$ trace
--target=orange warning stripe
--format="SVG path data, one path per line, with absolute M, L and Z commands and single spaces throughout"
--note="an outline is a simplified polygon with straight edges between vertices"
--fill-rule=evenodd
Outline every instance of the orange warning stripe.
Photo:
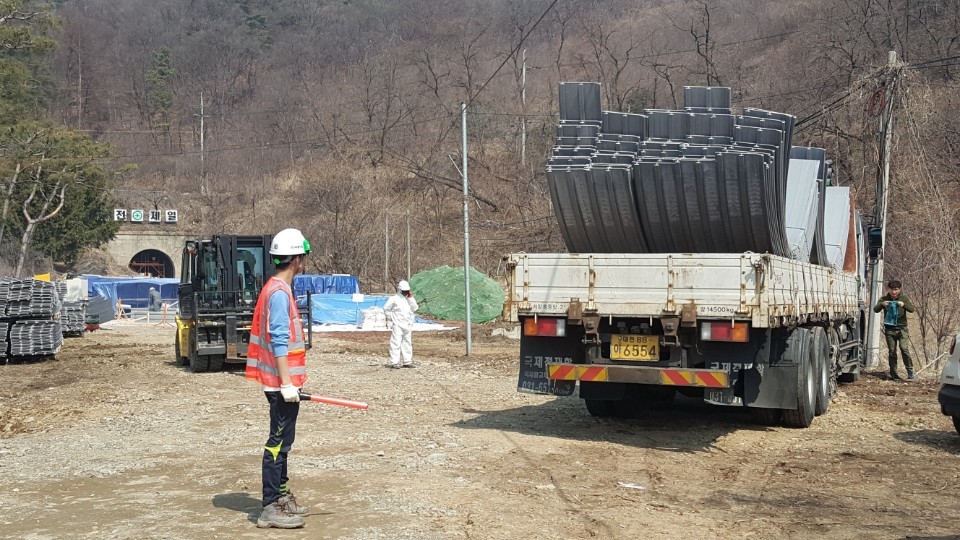
M 659 383 L 663 385 L 725 388 L 729 387 L 729 376 L 726 372 L 717 370 L 663 369 L 658 369 Z M 548 364 L 548 378 L 552 380 L 602 382 L 610 382 L 609 366 L 563 364 Z M 615 381 L 624 382 L 615 372 Z M 619 366 L 612 369 L 625 369 Z
M 576 366 L 568 364 L 561 364 L 557 365 L 548 365 L 548 373 L 549 379 L 556 380 L 577 380 L 577 373 Z
M 660 372 L 660 380 L 662 385 L 674 385 L 691 386 L 693 377 L 690 371 L 666 369 Z
M 728 386 L 727 381 L 728 377 L 727 373 L 719 372 L 695 372 L 698 387 L 699 386 L 724 388 Z
M 594 366 L 590 367 L 578 367 L 578 378 L 582 381 L 591 381 L 604 382 L 608 380 L 608 371 L 606 367 L 601 367 Z

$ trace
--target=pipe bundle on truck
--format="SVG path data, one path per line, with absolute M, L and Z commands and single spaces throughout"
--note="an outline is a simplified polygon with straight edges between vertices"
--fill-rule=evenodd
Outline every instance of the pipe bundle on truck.
M 759 421 L 805 427 L 827 409 L 838 379 L 854 379 L 859 375 L 861 332 L 864 322 L 862 294 L 863 246 L 859 214 L 854 211 L 849 187 L 837 186 L 824 149 L 792 146 L 795 116 L 748 107 L 735 115 L 728 87 L 685 87 L 683 110 L 648 109 L 641 114 L 601 110 L 599 83 L 561 83 L 556 143 L 546 169 L 554 210 L 569 253 L 507 255 L 508 293 L 503 315 L 522 324 L 519 390 L 570 396 L 577 388 L 591 415 L 631 416 L 654 404 L 661 405 L 681 392 L 715 404 L 748 408 Z

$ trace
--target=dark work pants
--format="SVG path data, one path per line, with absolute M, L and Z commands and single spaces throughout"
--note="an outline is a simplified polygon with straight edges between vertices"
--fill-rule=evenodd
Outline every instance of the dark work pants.
M 896 372 L 897 368 L 897 349 L 899 348 L 905 368 L 911 373 L 913 372 L 913 365 L 909 350 L 910 344 L 909 335 L 906 327 L 897 327 L 885 326 L 884 333 L 888 350 L 888 361 L 891 374 Z
M 286 494 L 288 477 L 287 468 L 287 457 L 295 439 L 295 431 L 299 408 L 299 402 L 286 402 L 279 391 L 264 392 L 270 407 L 270 433 L 264 448 L 262 470 L 262 506 L 267 506 Z

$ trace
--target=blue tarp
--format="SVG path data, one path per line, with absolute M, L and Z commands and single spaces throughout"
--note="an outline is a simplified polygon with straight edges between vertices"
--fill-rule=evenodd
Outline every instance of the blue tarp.
M 362 323 L 362 311 L 374 307 L 383 307 L 389 296 L 378 296 L 364 295 L 364 302 L 353 302 L 353 294 L 327 294 L 312 296 L 312 316 L 314 324 L 351 324 L 358 325 Z M 429 323 L 434 322 L 417 317 L 415 322 Z
M 116 305 L 118 299 L 123 303 L 135 308 L 147 308 L 149 288 L 153 287 L 160 291 L 162 298 L 169 302 L 178 300 L 179 279 L 169 278 L 131 278 L 85 275 L 81 276 L 88 281 L 88 296 L 92 297 L 97 296 L 109 299 L 112 305 Z
M 357 276 L 336 274 L 332 275 L 306 274 L 295 275 L 293 285 L 297 295 L 303 295 L 308 291 L 314 294 L 351 294 L 360 292 L 358 280 Z

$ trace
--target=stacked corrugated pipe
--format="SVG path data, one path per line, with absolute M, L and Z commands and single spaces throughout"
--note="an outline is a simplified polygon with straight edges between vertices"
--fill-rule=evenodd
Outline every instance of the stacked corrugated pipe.
M 795 116 L 750 107 L 734 115 L 729 87 L 685 87 L 683 110 L 647 109 L 641 114 L 601 110 L 599 83 L 560 83 L 560 122 L 556 129 L 556 144 L 547 165 L 548 182 L 560 229 L 569 251 L 580 253 L 722 253 L 753 252 L 768 253 L 824 265 L 843 267 L 851 215 L 849 188 L 829 188 L 830 170 L 824 149 L 791 146 Z

